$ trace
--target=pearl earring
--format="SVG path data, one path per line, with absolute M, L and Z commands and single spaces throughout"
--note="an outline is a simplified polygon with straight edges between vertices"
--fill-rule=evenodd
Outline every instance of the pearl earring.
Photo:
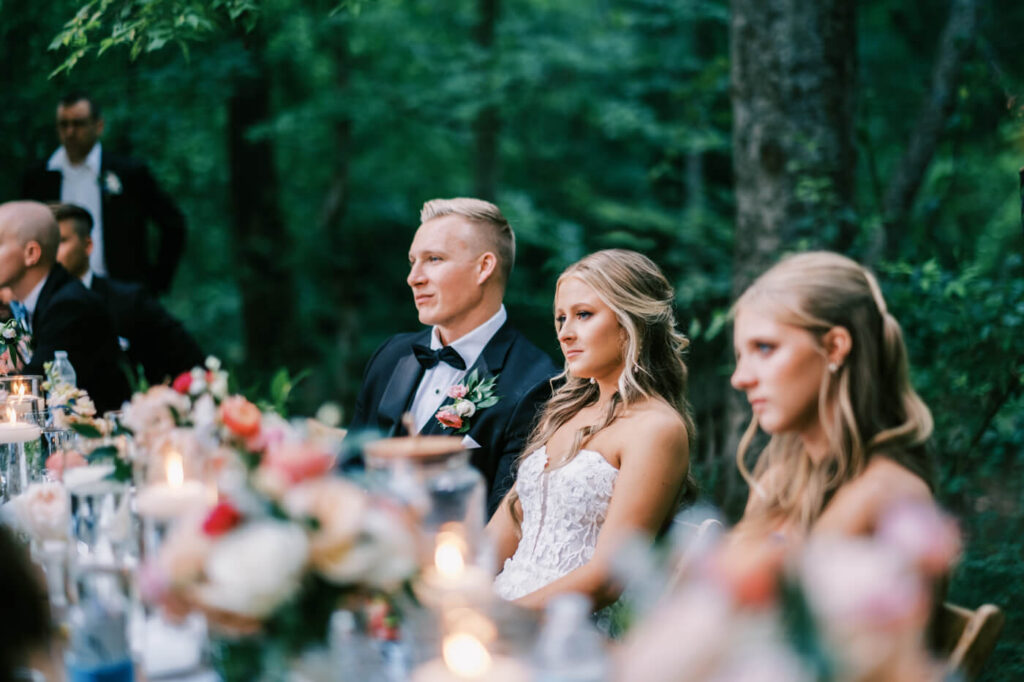
M 596 383 L 596 379 L 593 377 L 589 378 L 589 384 L 594 384 Z
M 828 371 L 833 374 L 834 374 L 838 371 L 839 367 L 839 365 L 835 362 L 829 362 L 827 368 L 828 366 Z

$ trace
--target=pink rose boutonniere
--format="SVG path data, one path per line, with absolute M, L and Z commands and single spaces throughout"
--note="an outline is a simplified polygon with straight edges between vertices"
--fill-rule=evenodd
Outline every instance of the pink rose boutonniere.
M 480 378 L 477 370 L 473 370 L 467 378 L 464 383 L 453 385 L 448 390 L 448 397 L 453 399 L 453 402 L 442 406 L 434 416 L 443 427 L 454 429 L 456 434 L 461 434 L 467 432 L 471 425 L 470 420 L 478 411 L 495 405 L 499 400 L 499 396 L 494 395 L 494 387 L 499 375 L 484 379 Z

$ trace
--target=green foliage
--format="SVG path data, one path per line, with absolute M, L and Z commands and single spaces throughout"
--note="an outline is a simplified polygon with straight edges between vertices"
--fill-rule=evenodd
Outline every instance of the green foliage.
M 728 28 L 730 5 L 724 0 L 630 0 L 622 3 L 529 1 L 502 7 L 491 50 L 473 39 L 479 19 L 477 3 L 261 0 L 2 0 L 0 15 L 0 83 L 9 100 L 0 111 L 0 197 L 15 197 L 20 170 L 54 151 L 53 105 L 63 89 L 86 87 L 103 103 L 107 125 L 103 147 L 145 158 L 190 219 L 188 249 L 167 305 L 193 331 L 204 348 L 240 370 L 245 385 L 269 386 L 268 404 L 306 414 L 328 398 L 352 406 L 366 360 L 387 335 L 419 327 L 406 287 L 407 251 L 423 200 L 475 192 L 475 121 L 488 106 L 498 110 L 497 200 L 516 228 L 519 249 L 506 303 L 517 326 L 555 357 L 558 351 L 550 321 L 554 279 L 565 266 L 592 250 L 613 246 L 641 249 L 660 264 L 675 286 L 677 315 L 693 340 L 688 359 L 698 434 L 692 461 L 710 499 L 742 498 L 731 453 L 722 451 L 721 423 L 732 363 L 728 320 L 734 247 Z M 1024 406 L 1021 395 L 1022 241 L 1015 173 L 1024 155 L 1024 80 L 1018 55 L 1024 4 L 1009 0 L 979 3 L 979 38 L 962 70 L 959 94 L 905 230 L 889 236 L 891 259 L 879 268 L 885 293 L 906 334 L 916 384 L 935 414 L 940 499 L 962 517 L 970 544 L 951 596 L 968 605 L 995 600 L 1012 614 L 1024 610 L 1022 595 L 1009 572 L 1019 558 Z M 273 81 L 272 115 L 245 135 L 274 144 L 287 242 L 267 245 L 295 277 L 294 351 L 282 359 L 287 372 L 251 365 L 243 321 L 242 246 L 230 229 L 227 102 L 240 78 L 255 69 L 256 56 L 265 61 Z M 887 180 L 900 159 L 926 91 L 948 1 L 931 0 L 911 5 L 888 0 L 858 7 L 857 212 L 861 228 L 854 255 L 864 254 L 882 226 L 879 214 Z M 1023 672 L 1024 627 L 1011 618 L 992 666 L 1009 677 Z M 804 174 L 797 188 L 803 200 L 827 205 L 835 194 L 826 181 Z M 266 40 L 258 55 L 247 42 L 258 29 Z M 341 209 L 329 220 L 332 196 L 340 196 Z

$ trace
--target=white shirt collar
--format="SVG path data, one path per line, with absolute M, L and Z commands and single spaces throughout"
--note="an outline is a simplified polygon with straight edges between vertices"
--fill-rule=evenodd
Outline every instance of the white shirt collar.
M 494 335 L 507 320 L 507 313 L 505 308 L 502 304 L 498 312 L 478 327 L 449 345 L 458 352 L 465 362 L 467 368 L 475 364 L 484 348 Z M 436 326 L 432 329 L 430 345 L 431 349 L 438 349 L 443 346 Z
M 64 171 L 72 169 L 79 169 L 84 166 L 98 176 L 101 170 L 102 158 L 101 142 L 97 141 L 92 148 L 82 164 L 78 166 L 74 166 L 70 161 L 63 145 L 56 150 L 50 158 L 46 167 L 50 170 Z
M 32 290 L 21 303 L 25 306 L 28 319 L 31 322 L 42 289 L 51 274 L 48 273 Z
M 88 269 L 84 275 L 80 278 L 83 284 L 87 289 L 91 289 L 92 281 L 93 283 L 94 273 L 92 269 Z

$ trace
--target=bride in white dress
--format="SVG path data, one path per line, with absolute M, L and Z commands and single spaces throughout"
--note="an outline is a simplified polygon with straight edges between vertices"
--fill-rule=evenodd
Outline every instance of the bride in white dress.
M 685 397 L 686 369 L 681 356 L 688 342 L 675 328 L 672 288 L 653 261 L 637 252 L 607 249 L 590 255 L 566 269 L 558 280 L 555 298 L 555 326 L 565 359 L 564 382 L 544 407 L 519 464 L 517 482 L 487 526 L 504 566 L 494 585 L 499 596 L 538 609 L 554 594 L 576 592 L 589 596 L 597 610 L 617 600 L 620 590 L 610 579 L 610 561 L 622 536 L 638 530 L 654 535 L 668 523 L 682 500 L 696 489 L 689 474 L 689 447 L 693 432 Z

